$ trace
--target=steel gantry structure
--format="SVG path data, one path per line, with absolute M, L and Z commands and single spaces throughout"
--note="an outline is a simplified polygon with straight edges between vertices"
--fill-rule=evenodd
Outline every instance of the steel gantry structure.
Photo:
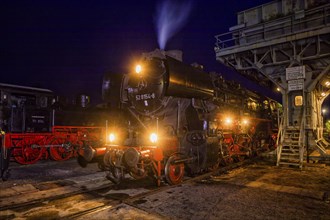
M 257 82 L 261 85 L 270 88 L 277 88 L 282 94 L 282 100 L 283 110 L 281 115 L 278 136 L 277 165 L 285 164 L 296 165 L 302 168 L 305 158 L 312 158 L 315 153 L 322 159 L 329 159 L 329 144 L 323 137 L 323 120 L 321 107 L 324 100 L 330 93 L 330 3 L 325 0 L 278 0 L 237 13 L 238 25 L 230 28 L 228 33 L 221 34 L 216 36 L 215 52 L 217 61 L 234 68 L 244 76 Z

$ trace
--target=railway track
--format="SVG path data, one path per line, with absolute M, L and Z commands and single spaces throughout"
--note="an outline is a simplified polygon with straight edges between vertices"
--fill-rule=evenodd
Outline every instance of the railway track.
M 0 218 L 13 216 L 18 217 L 30 216 L 42 217 L 51 215 L 53 212 L 54 218 L 79 219 L 84 218 L 84 216 L 90 216 L 102 211 L 115 209 L 118 205 L 123 204 L 140 209 L 135 204 L 136 201 L 148 196 L 177 187 L 177 185 L 172 186 L 168 185 L 163 185 L 160 187 L 150 186 L 154 184 L 149 182 L 148 188 L 130 189 L 124 189 L 111 183 L 106 180 L 100 180 L 98 183 L 97 181 L 86 183 L 80 183 L 52 189 L 50 190 L 54 192 L 54 195 L 42 197 L 43 194 L 48 195 L 53 192 L 42 192 L 44 191 L 28 193 L 25 195 L 17 195 L 17 198 L 35 198 L 27 201 L 17 199 L 15 203 L 9 201 L 5 202 L 3 198 L 0 202 L 1 203 L 0 212 Z M 195 177 L 185 178 L 182 184 L 186 184 L 207 178 L 213 174 L 225 172 L 235 168 L 243 166 L 252 162 L 254 160 L 250 159 L 241 162 L 222 167 Z M 136 180 L 129 180 L 131 185 L 134 186 Z M 71 205 L 60 207 L 67 201 Z M 16 198 L 9 198 L 14 202 Z M 55 193 L 59 191 L 63 193 Z M 47 210 L 41 212 L 39 210 Z
M 156 194 L 160 192 L 165 191 L 171 188 L 177 187 L 177 185 L 165 185 L 160 187 L 159 187 L 146 192 L 140 193 L 138 194 L 125 199 L 114 201 L 110 204 L 104 205 L 87 210 L 77 213 L 71 215 L 65 216 L 66 218 L 75 219 L 82 218 L 85 216 L 92 215 L 101 211 L 103 211 L 107 209 L 116 209 L 115 205 L 124 204 L 140 209 L 135 205 L 134 201 L 138 200 L 145 197 Z M 210 172 L 205 173 L 195 177 L 187 178 L 180 184 L 187 184 L 191 182 L 198 181 L 206 178 L 215 173 L 224 172 L 235 168 L 251 162 L 250 159 L 249 161 L 245 161 L 234 164 L 221 168 L 215 170 Z M 142 211 L 146 211 L 148 210 L 144 210 Z
M 322 216 L 324 220 L 329 214 L 329 202 L 322 197 L 329 188 L 330 167 L 326 166 L 311 166 L 302 171 L 289 168 L 281 168 L 272 166 L 268 161 L 257 159 L 248 160 L 212 171 L 196 177 L 185 178 L 182 184 L 172 186 L 164 184 L 157 188 L 151 178 L 145 181 L 128 179 L 117 185 L 110 184 L 103 174 L 91 181 L 82 180 L 74 185 L 59 187 L 52 190 L 63 191 L 62 196 L 56 195 L 45 197 L 41 200 L 37 198 L 28 202 L 22 203 L 18 201 L 12 206 L 3 206 L 3 198 L 0 198 L 1 205 L 0 219 L 112 219 L 143 219 L 147 220 L 164 219 L 210 219 L 261 218 L 268 215 L 272 219 L 277 219 L 295 215 L 299 218 Z M 21 194 L 21 197 L 30 197 L 37 194 L 34 193 Z M 75 193 L 63 190 L 75 189 Z

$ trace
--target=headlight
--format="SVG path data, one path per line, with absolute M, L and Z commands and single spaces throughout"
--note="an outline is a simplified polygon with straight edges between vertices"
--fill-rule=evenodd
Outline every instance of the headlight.
M 111 143 L 115 141 L 116 137 L 114 133 L 110 133 L 108 138 L 110 142 Z
M 244 125 L 246 125 L 250 122 L 246 119 L 242 119 L 244 120 L 242 121 Z
M 142 72 L 142 66 L 140 65 L 136 65 L 135 70 L 136 73 L 139 74 Z
M 227 118 L 226 117 L 225 122 L 227 125 L 231 125 L 232 123 L 232 119 L 231 118 Z
M 158 135 L 155 133 L 151 133 L 149 137 L 149 138 L 152 143 L 156 143 L 158 139 Z

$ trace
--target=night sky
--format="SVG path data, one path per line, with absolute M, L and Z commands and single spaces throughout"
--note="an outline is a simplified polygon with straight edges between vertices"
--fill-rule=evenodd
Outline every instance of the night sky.
M 21 85 L 41 87 L 51 89 L 57 94 L 72 97 L 81 93 L 89 94 L 94 102 L 101 101 L 101 91 L 102 77 L 105 72 L 127 73 L 133 59 L 142 52 L 152 51 L 159 47 L 157 40 L 156 23 L 156 8 L 162 1 L 144 1 L 62 0 L 33 0 L 27 1 L 5 0 L 0 2 L 0 22 L 1 26 L 0 43 L 0 82 Z M 166 44 L 165 50 L 179 49 L 183 51 L 183 59 L 186 64 L 195 62 L 204 65 L 206 71 L 214 71 L 222 73 L 226 79 L 234 79 L 251 89 L 261 90 L 233 71 L 229 70 L 216 61 L 214 51 L 215 35 L 228 32 L 229 27 L 236 25 L 236 13 L 243 10 L 268 2 L 267 0 L 241 0 L 233 1 L 196 0 L 191 2 L 192 6 L 186 22 Z

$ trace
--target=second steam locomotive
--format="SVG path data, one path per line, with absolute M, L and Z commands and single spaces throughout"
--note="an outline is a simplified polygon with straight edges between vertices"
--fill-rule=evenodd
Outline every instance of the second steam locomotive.
M 88 97 L 84 95 L 80 95 L 75 105 L 70 105 L 55 95 L 51 90 L 24 86 L 0 83 L 0 178 L 5 181 L 10 177 L 9 166 L 11 160 L 24 165 L 33 164 L 42 159 L 51 159 L 57 161 L 61 161 L 78 156 L 77 152 L 85 145 L 98 145 L 104 137 L 104 121 L 110 117 L 106 108 L 92 108 L 88 107 Z
M 103 85 L 103 93 L 106 100 L 122 110 L 126 122 L 124 126 L 113 123 L 107 127 L 108 138 L 102 166 L 107 172 L 107 178 L 117 184 L 129 173 L 133 178 L 138 179 L 148 176 L 154 177 L 159 186 L 163 180 L 170 184 L 177 184 L 181 182 L 185 174 L 194 175 L 217 167 L 221 164 L 226 164 L 252 156 L 275 146 L 277 110 L 279 104 L 275 101 L 262 95 L 243 88 L 237 83 L 224 80 L 220 74 L 206 72 L 198 65 L 186 65 L 181 60 L 181 54 L 173 51 L 168 52 L 157 50 L 143 54 L 139 64 L 129 74 L 121 75 L 105 75 Z M 86 147 L 81 156 L 89 161 L 105 149 L 103 148 Z

